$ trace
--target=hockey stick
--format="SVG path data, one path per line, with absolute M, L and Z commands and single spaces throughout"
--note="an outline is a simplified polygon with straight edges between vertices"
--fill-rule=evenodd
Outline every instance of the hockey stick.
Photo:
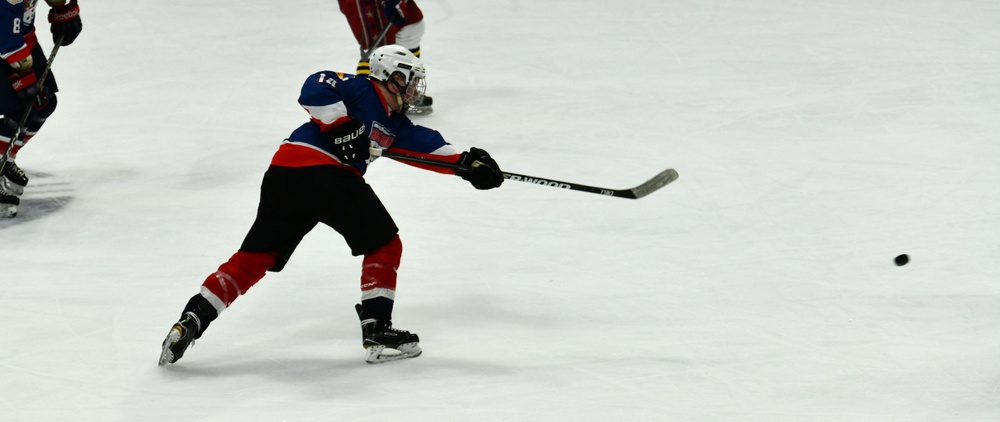
M 392 26 L 392 19 L 397 14 L 394 12 L 391 16 L 387 17 L 388 25 L 384 28 L 376 39 L 374 43 L 370 46 L 368 50 L 363 50 L 362 54 L 363 56 L 363 60 L 368 61 L 372 52 L 376 49 L 386 36 L 389 30 Z
M 675 169 L 667 169 L 641 184 L 631 189 L 613 189 L 597 187 L 507 172 L 502 172 L 505 179 L 565 189 L 587 192 L 609 196 L 633 199 L 642 198 L 676 180 L 679 176 Z M 372 156 L 380 156 L 398 160 L 461 171 L 471 171 L 470 167 L 460 164 L 442 161 L 424 157 L 405 154 L 378 148 L 371 148 L 370 152 Z
M 0 175 L 2 175 L 16 141 L 24 135 L 26 131 L 26 124 L 33 108 L 32 104 L 27 104 L 25 110 L 20 119 L 17 127 L 7 146 L 6 150 L 0 160 Z M 63 36 L 60 36 L 55 42 L 55 44 L 47 60 L 46 66 L 41 77 L 38 81 L 37 85 L 40 91 L 44 88 L 44 83 L 50 72 L 52 64 L 61 45 Z

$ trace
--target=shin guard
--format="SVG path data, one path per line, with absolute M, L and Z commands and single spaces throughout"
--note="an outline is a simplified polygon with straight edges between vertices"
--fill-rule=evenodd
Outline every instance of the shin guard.
M 364 255 L 361 280 L 362 301 L 381 297 L 393 300 L 395 295 L 397 272 L 401 260 L 402 246 L 399 236 L 397 234 L 393 239 L 379 249 Z
M 216 309 L 220 313 L 241 295 L 244 294 L 264 276 L 267 270 L 275 264 L 277 253 L 261 253 L 240 251 L 235 254 L 214 273 L 208 276 L 202 286 L 202 293 Z

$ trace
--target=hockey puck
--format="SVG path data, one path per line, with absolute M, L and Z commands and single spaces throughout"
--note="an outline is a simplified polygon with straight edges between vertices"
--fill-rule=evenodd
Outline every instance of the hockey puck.
M 895 257 L 894 261 L 896 266 L 902 266 L 907 264 L 909 260 L 909 258 L 907 254 L 902 254 Z

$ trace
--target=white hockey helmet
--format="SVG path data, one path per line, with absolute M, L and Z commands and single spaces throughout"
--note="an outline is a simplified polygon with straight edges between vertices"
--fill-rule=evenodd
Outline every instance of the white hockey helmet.
M 420 103 L 426 89 L 426 70 L 421 60 L 406 48 L 399 45 L 387 45 L 378 48 L 372 52 L 369 58 L 370 72 L 370 77 L 387 83 L 393 83 L 397 85 L 400 92 L 404 93 L 401 98 L 405 104 L 411 105 Z M 390 77 L 399 72 L 403 77 L 404 83 L 400 85 Z

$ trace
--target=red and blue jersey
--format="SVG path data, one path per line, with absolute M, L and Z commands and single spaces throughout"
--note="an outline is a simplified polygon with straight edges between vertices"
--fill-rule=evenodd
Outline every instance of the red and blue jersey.
M 32 50 L 37 43 L 34 25 L 37 0 L 5 0 L 0 3 L 0 58 L 11 64 L 15 63 L 30 55 Z
M 305 81 L 298 100 L 300 104 L 310 115 L 310 121 L 297 128 L 281 145 L 272 159 L 271 166 L 300 167 L 319 165 L 334 165 L 351 169 L 360 175 L 364 175 L 368 166 L 378 157 L 372 157 L 368 161 L 349 165 L 341 162 L 333 152 L 333 146 L 328 136 L 323 133 L 348 121 L 353 117 L 364 122 L 368 138 L 382 148 L 419 156 L 432 156 L 438 160 L 457 162 L 461 154 L 447 142 L 438 131 L 414 124 L 405 114 L 392 111 L 373 81 L 363 77 L 329 71 L 321 71 L 312 75 Z M 415 166 L 443 173 L 453 173 L 452 170 L 417 165 Z

